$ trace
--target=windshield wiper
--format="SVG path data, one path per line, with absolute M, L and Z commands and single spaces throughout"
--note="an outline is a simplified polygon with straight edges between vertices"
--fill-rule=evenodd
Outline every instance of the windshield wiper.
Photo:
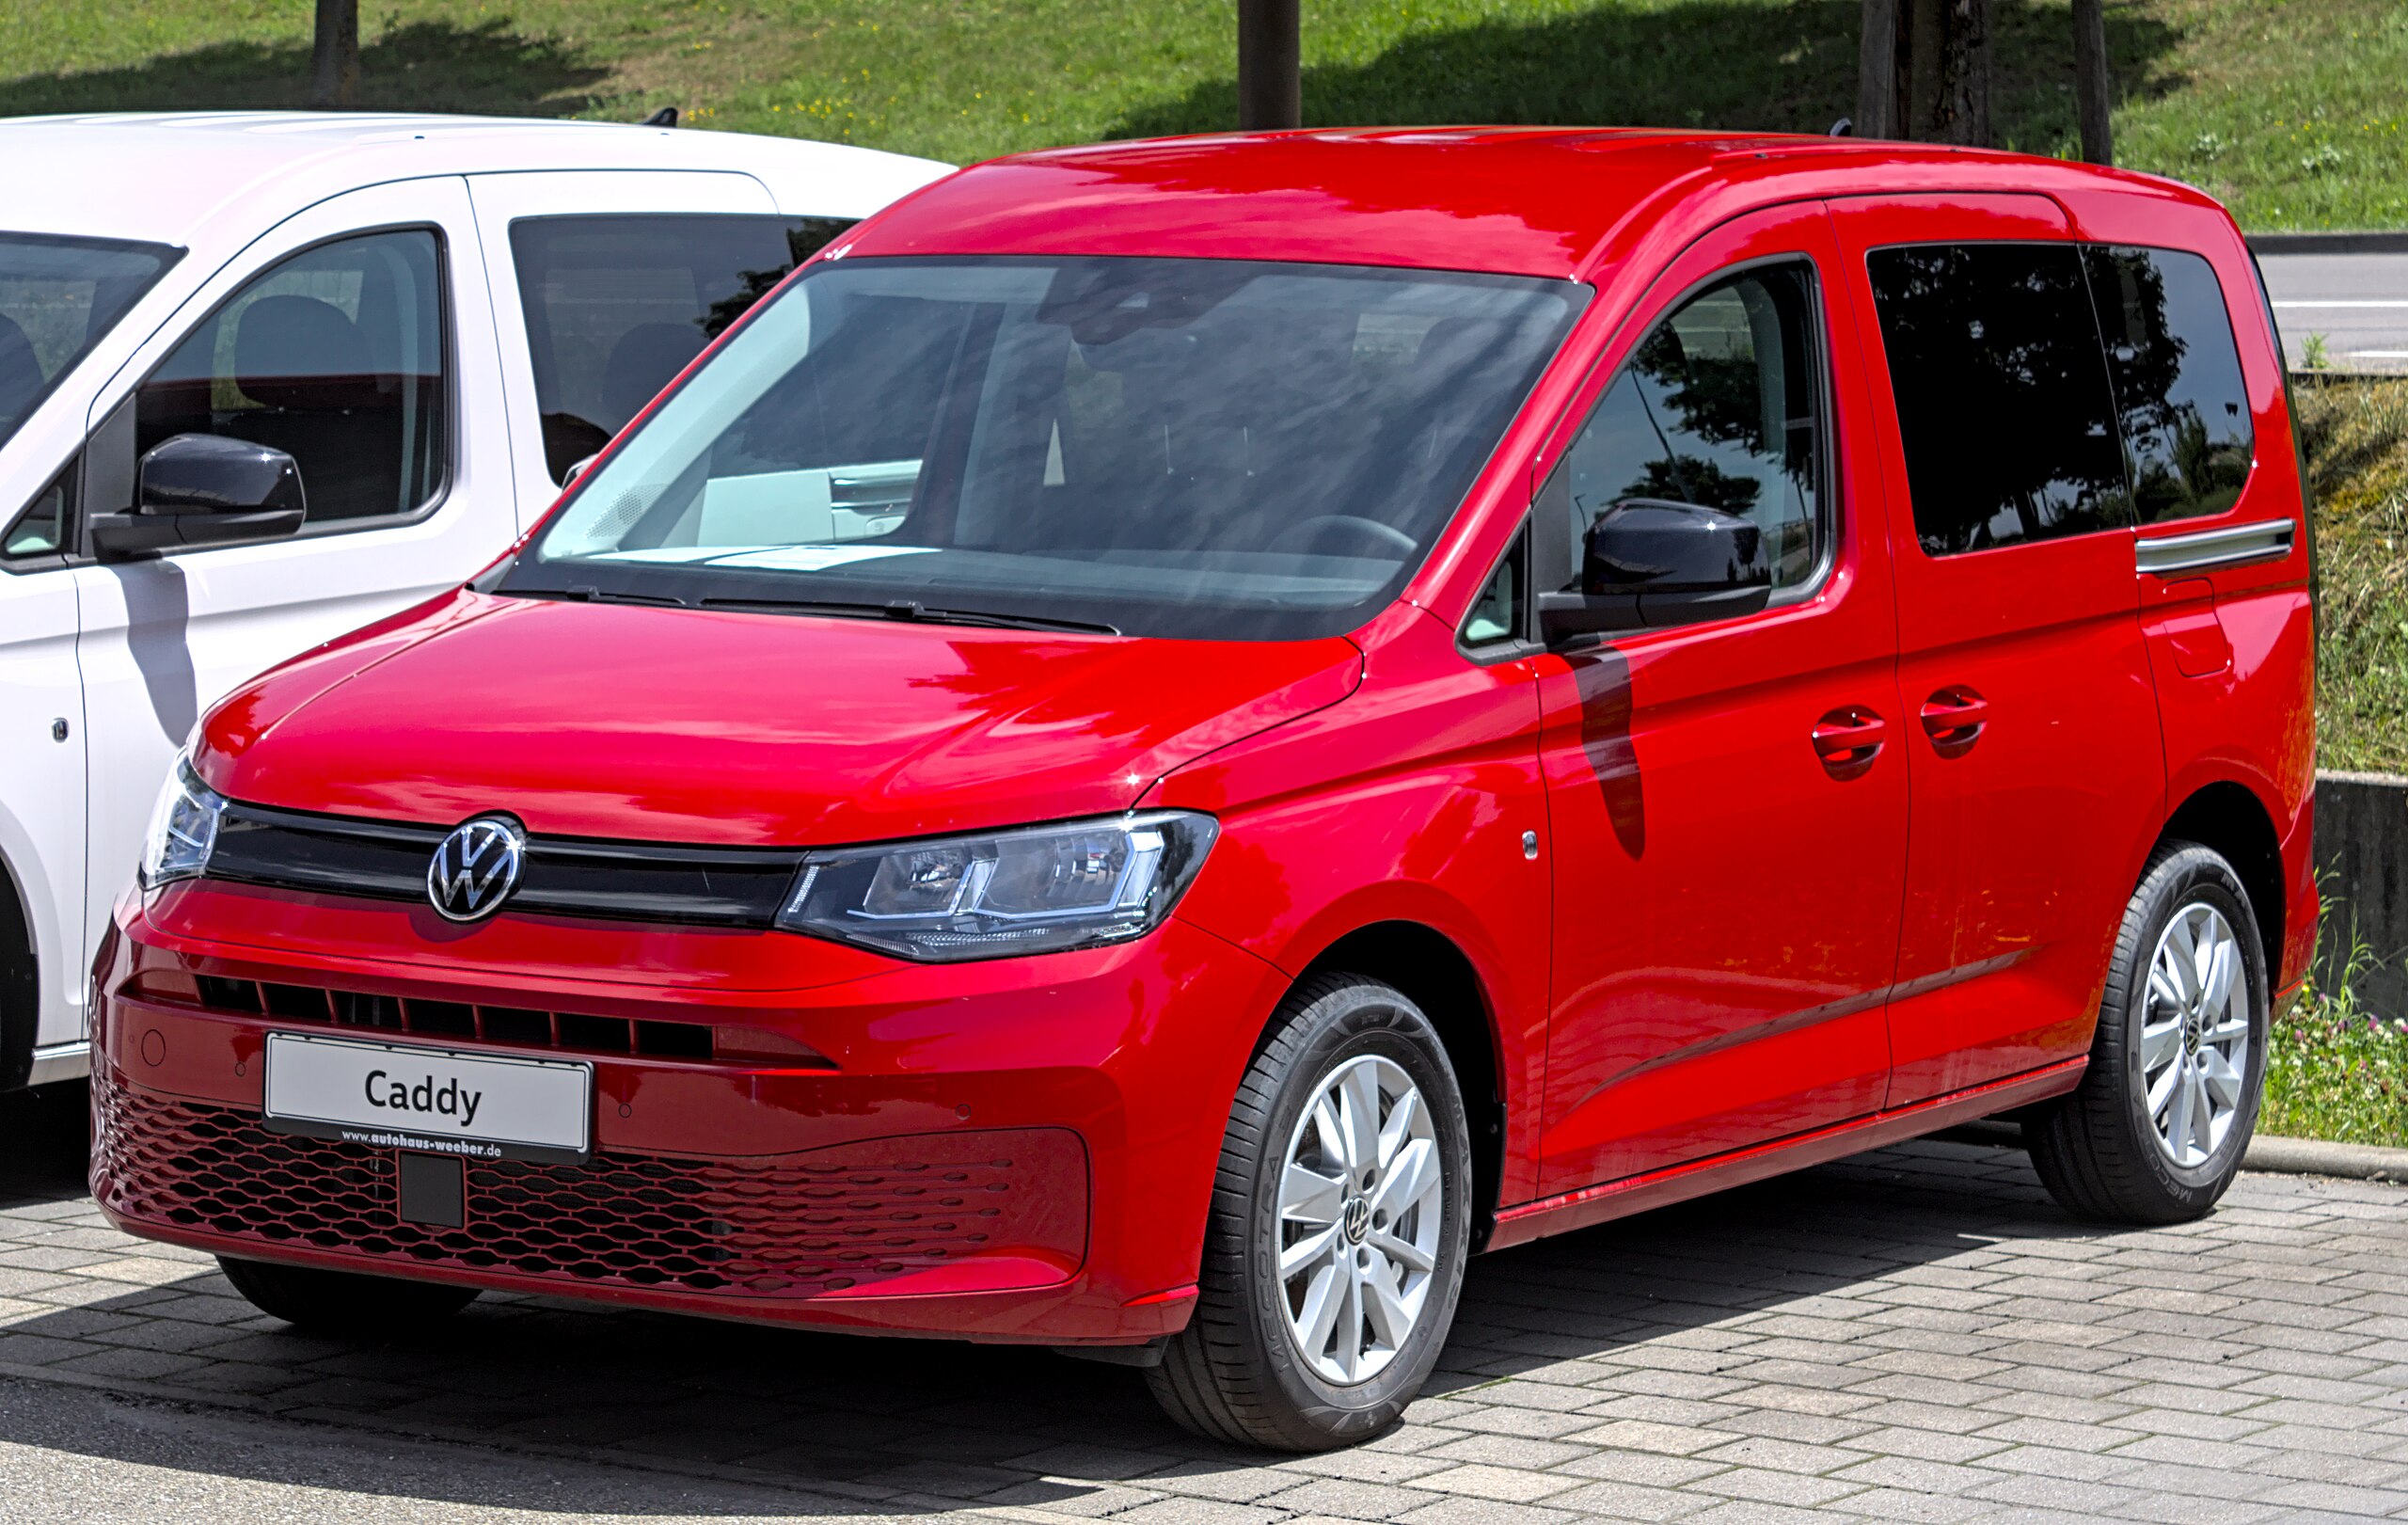
M 699 606 L 707 609 L 863 618 L 881 618 L 909 622 L 1055 632 L 1120 635 L 1118 627 L 1104 623 L 980 611 L 928 608 L 913 600 L 900 599 L 880 603 L 766 598 L 705 597 Z
M 563 601 L 593 602 L 689 608 L 686 600 L 673 596 L 602 590 L 591 585 L 578 585 L 563 589 L 500 589 L 502 595 Z

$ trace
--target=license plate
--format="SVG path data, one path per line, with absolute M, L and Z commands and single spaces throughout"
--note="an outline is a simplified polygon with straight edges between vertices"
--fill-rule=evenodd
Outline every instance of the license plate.
M 449 1050 L 273 1032 L 266 1039 L 263 1122 L 271 1131 L 347 1141 L 375 1147 L 423 1150 L 475 1159 L 516 1158 L 559 1163 L 581 1163 L 590 1153 L 593 1071 L 588 1063 L 466 1054 Z

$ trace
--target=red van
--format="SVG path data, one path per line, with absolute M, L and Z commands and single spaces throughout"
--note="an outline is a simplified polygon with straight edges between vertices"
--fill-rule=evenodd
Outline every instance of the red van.
M 274 670 L 208 715 L 174 776 L 97 976 L 95 1195 L 128 1231 L 213 1251 L 252 1302 L 299 1325 L 379 1331 L 503 1287 L 755 1321 L 1047 1344 L 1145 1367 L 1172 1415 L 1206 1436 L 1305 1450 L 1376 1434 L 1417 1392 L 1450 1324 L 1467 1257 L 1992 1114 L 2020 1116 L 2043 1181 L 2077 1215 L 2129 1223 L 2194 1218 L 2227 1186 L 2257 1116 L 2271 1002 L 2303 976 L 2313 932 L 2311 563 L 2279 351 L 2243 240 L 2215 203 L 2178 184 L 2037 159 L 1877 143 L 1635 132 L 1408 130 L 1191 139 L 1047 151 L 970 168 L 863 224 L 753 309 L 610 447 L 515 552 L 467 587 Z

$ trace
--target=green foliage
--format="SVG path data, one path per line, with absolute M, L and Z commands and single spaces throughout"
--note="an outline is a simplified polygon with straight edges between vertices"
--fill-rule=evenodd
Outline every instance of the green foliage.
M 2310 487 L 2318 506 L 2320 570 L 2319 762 L 2329 769 L 2408 773 L 2408 380 L 2303 385 L 2298 395 L 2301 427 L 2309 460 Z
M 419 0 L 363 16 L 363 104 L 631 119 L 675 103 L 692 124 L 851 141 L 958 160 L 1096 137 L 1224 129 L 1234 119 L 1234 24 L 1228 0 Z M 1860 0 L 1307 0 L 1305 100 L 1311 123 L 1555 122 L 1821 131 L 1853 111 Z M 2107 8 L 2120 161 L 2195 182 L 2228 200 L 2253 228 L 2408 225 L 2408 148 L 2401 139 L 2408 16 L 2394 0 L 2129 0 Z M 0 0 L 0 113 L 300 104 L 309 73 L 310 8 L 293 0 Z M 1995 120 L 2007 146 L 2068 156 L 2076 145 L 2067 0 L 1994 0 Z
M 2399 1147 L 2408 1144 L 2408 1020 L 2380 1018 L 2359 1007 L 2353 985 L 2371 963 L 2371 952 L 2359 943 L 2330 990 L 2313 982 L 2273 1020 L 2268 1056 L 2265 1101 L 2258 1129 L 2261 1134 Z

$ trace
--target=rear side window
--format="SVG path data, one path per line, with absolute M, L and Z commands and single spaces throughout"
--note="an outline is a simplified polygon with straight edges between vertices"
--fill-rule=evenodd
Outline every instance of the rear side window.
M 440 488 L 448 455 L 445 342 L 440 244 L 431 230 L 404 230 L 344 238 L 287 258 L 246 284 L 181 342 L 136 392 L 136 451 L 142 453 L 181 433 L 214 435 L 267 446 L 291 453 L 299 468 L 309 523 L 407 514 L 426 504 Z
M 2122 451 L 2081 249 L 2074 244 L 1994 244 L 1914 246 L 1873 250 L 1867 265 L 1895 398 L 1917 535 L 1927 554 L 1946 555 L 2100 531 L 2131 523 Z
M 851 225 L 851 218 L 642 214 L 521 219 L 511 226 L 511 239 L 531 355 L 547 467 L 554 481 L 563 480 L 571 467 L 598 451 L 716 336 L 798 265 Z
M 2233 506 L 2249 472 L 2253 444 L 2251 419 L 2228 310 L 2213 270 L 2205 259 L 2188 252 L 2094 246 L 2084 251 L 2127 451 L 2137 518 L 2144 523 L 2219 514 Z

